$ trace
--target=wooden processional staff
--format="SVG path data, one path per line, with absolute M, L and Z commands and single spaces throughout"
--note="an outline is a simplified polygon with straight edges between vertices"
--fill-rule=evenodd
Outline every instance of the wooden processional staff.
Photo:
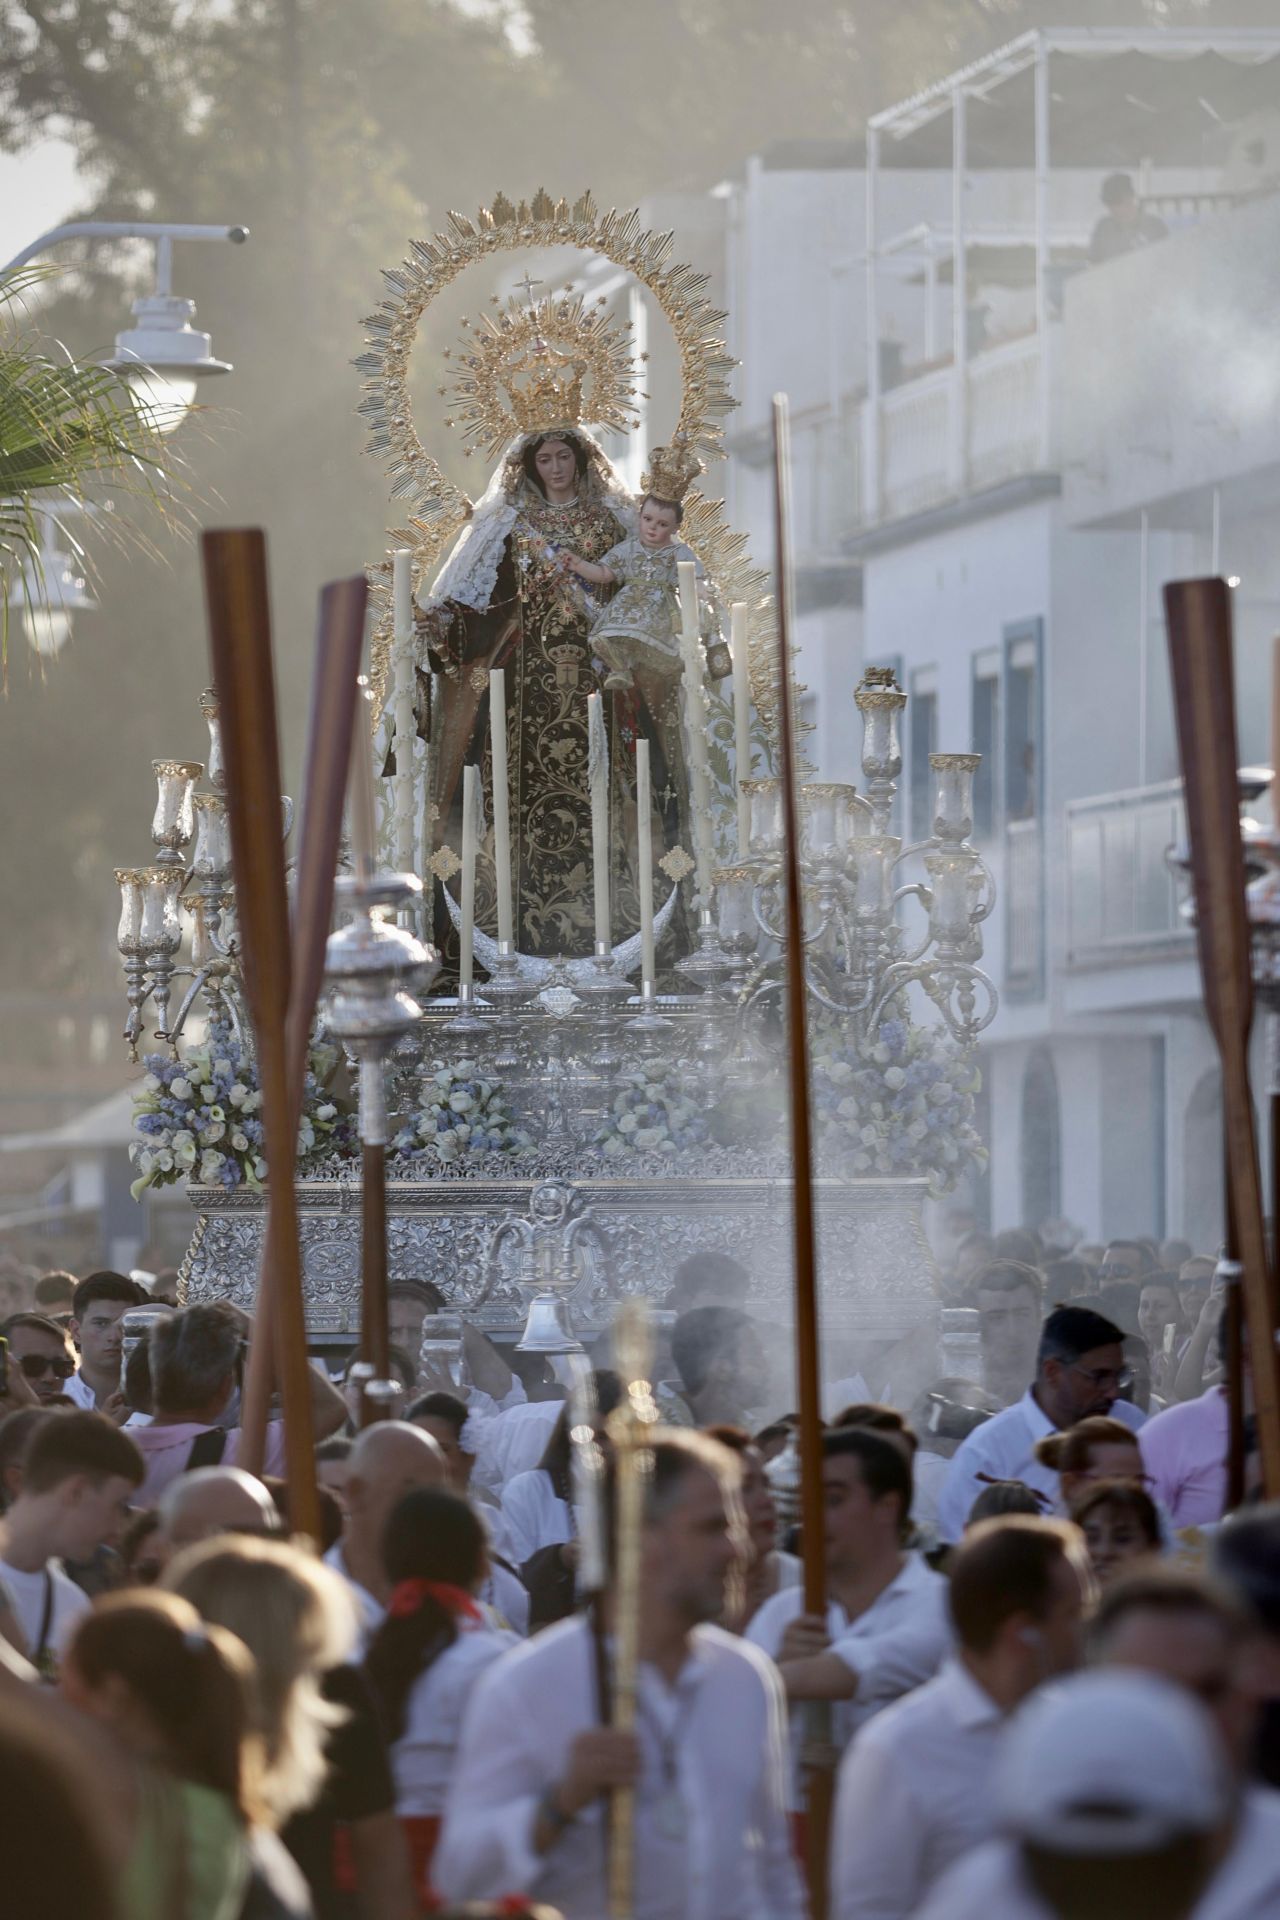
M 826 1619 L 822 1470 L 821 1388 L 803 909 L 793 707 L 791 637 L 793 622 L 789 405 L 785 395 L 773 400 L 777 636 L 777 700 L 783 827 L 785 982 L 793 1175 L 794 1281 L 805 1613 Z M 829 1708 L 810 1702 L 805 1711 L 806 1737 L 800 1755 L 805 1784 L 807 1865 L 813 1920 L 826 1920 L 828 1842 L 832 1804 L 834 1756 L 829 1739 Z
M 352 736 L 367 590 L 362 576 L 333 583 L 323 589 L 293 925 L 286 886 L 282 803 L 265 537 L 259 529 L 205 531 L 201 542 L 213 675 L 221 706 L 241 970 L 259 1069 L 267 1182 L 267 1224 L 242 1414 L 241 1465 L 260 1473 L 273 1378 L 279 1381 L 284 1421 L 289 1510 L 294 1530 L 319 1536 L 295 1179 L 298 1125 L 311 1024 L 322 980 Z
M 1280 1498 L 1280 1386 L 1248 1053 L 1253 1011 L 1251 949 L 1240 820 L 1230 592 L 1222 579 L 1198 579 L 1168 584 L 1164 591 L 1179 748 L 1184 777 L 1200 960 L 1206 1009 L 1222 1064 L 1229 1251 L 1239 1263 L 1264 1488 L 1268 1498 Z M 1230 1393 L 1237 1413 L 1242 1403 L 1238 1372 Z

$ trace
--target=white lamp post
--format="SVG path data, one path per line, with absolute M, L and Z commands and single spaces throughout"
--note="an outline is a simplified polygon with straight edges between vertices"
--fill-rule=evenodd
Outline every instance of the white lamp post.
M 51 508 L 36 506 L 42 520 L 39 570 L 32 565 L 25 567 L 11 588 L 7 604 L 22 624 L 31 648 L 44 659 L 57 655 L 69 637 L 74 613 L 95 610 L 97 603 L 89 594 L 75 557 L 58 545 L 58 523 Z
M 213 356 L 211 336 L 192 327 L 195 305 L 172 292 L 172 247 L 174 240 L 244 242 L 249 236 L 247 228 L 165 223 L 77 222 L 51 230 L 18 253 L 2 271 L 11 272 L 55 244 L 70 238 L 104 239 L 143 238 L 156 243 L 156 286 L 154 292 L 133 303 L 134 326 L 118 334 L 112 356 L 103 364 L 128 380 L 137 400 L 161 434 L 175 430 L 194 399 L 198 382 L 205 377 L 231 371 L 231 364 Z

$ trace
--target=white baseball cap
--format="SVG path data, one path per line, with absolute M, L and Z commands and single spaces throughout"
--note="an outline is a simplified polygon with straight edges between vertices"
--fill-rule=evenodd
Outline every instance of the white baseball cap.
M 1066 1855 L 1125 1854 L 1155 1850 L 1181 1834 L 1212 1831 L 1231 1814 L 1234 1790 L 1225 1752 L 1210 1717 L 1190 1694 L 1157 1675 L 1110 1669 L 1079 1674 L 1034 1696 L 1010 1726 L 993 1784 L 997 1816 L 1006 1833 Z

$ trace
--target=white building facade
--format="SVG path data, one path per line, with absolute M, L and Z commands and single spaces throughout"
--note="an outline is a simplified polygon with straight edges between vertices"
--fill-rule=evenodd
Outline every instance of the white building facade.
M 1202 1016 L 1196 958 L 1164 856 L 1183 828 L 1160 589 L 1166 580 L 1220 571 L 1234 581 L 1240 759 L 1270 765 L 1271 643 L 1280 616 L 1280 31 L 1202 34 L 1075 32 L 1033 34 L 872 121 L 864 149 L 769 154 L 718 193 L 724 219 L 723 288 L 743 373 L 727 485 L 732 517 L 771 558 L 768 401 L 781 388 L 792 401 L 801 680 L 809 687 L 810 755 L 823 779 L 856 779 L 860 733 L 851 694 L 864 664 L 892 665 L 905 692 L 902 834 L 928 833 L 930 751 L 981 750 L 977 832 L 998 881 L 1001 903 L 987 927 L 987 960 L 1003 1002 L 982 1050 L 992 1167 L 975 1203 L 995 1228 L 1066 1215 L 1092 1240 L 1140 1232 L 1212 1249 L 1222 1233 L 1217 1057 Z M 1150 244 L 1100 263 L 1089 257 L 1103 179 L 1128 173 L 1152 230 Z

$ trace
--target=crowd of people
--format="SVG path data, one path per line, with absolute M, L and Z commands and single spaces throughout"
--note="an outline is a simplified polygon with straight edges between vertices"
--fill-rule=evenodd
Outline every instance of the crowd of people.
M 389 1306 L 403 1395 L 396 1417 L 363 1425 L 353 1386 L 313 1366 L 310 1401 L 321 1537 L 291 1527 L 282 1422 L 270 1421 L 260 1464 L 239 1427 L 240 1382 L 253 1323 L 225 1301 L 180 1305 L 168 1275 L 154 1289 L 125 1274 L 9 1274 L 0 1399 L 0 1806 L 5 1885 L 16 1912 L 79 1920 L 403 1920 L 427 1913 L 605 1920 L 614 1797 L 629 1792 L 634 1920 L 799 1920 L 822 1873 L 832 1920 L 1239 1920 L 1280 1912 L 1280 1514 L 1252 1495 L 1225 1519 L 1227 1427 L 1214 1264 L 1175 1244 L 1075 1245 L 1065 1229 L 986 1236 L 968 1226 L 944 1266 L 945 1300 L 975 1310 L 980 1376 L 932 1379 L 905 1410 L 875 1401 L 858 1375 L 828 1383 L 822 1446 L 824 1616 L 806 1611 L 796 1494 L 795 1413 L 768 1403 L 772 1335 L 749 1315 L 746 1272 L 725 1254 L 693 1254 L 673 1276 L 670 1326 L 653 1367 L 659 1410 L 644 1493 L 634 1725 L 615 1726 L 612 1588 L 582 1605 L 575 1449 L 599 1443 L 611 1511 L 608 1417 L 623 1391 L 606 1339 L 593 1357 L 595 1415 L 570 1407 L 550 1365 L 467 1331 L 459 1376 L 412 1357 L 439 1296 L 427 1283 L 396 1283 Z M 835 1767 L 829 1850 L 814 1855 L 822 1773 Z

